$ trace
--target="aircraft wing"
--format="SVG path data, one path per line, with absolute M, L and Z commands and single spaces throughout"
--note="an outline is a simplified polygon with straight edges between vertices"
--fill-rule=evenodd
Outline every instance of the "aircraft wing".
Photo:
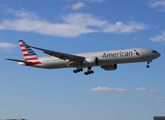
M 30 62 L 21 60 L 13 59 L 5 59 L 8 60 L 17 62 L 30 63 L 32 62 Z
M 74 55 L 63 53 L 49 50 L 39 48 L 27 45 L 29 46 L 29 47 L 40 50 L 49 55 L 56 57 L 60 59 L 66 60 L 67 59 L 73 61 L 84 61 L 85 59 L 85 57 Z

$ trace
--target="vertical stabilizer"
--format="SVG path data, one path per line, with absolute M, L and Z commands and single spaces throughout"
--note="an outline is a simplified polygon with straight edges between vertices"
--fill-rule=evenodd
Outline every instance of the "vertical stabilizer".
M 23 55 L 25 59 L 25 61 L 28 61 L 33 63 L 34 64 L 41 64 L 41 63 L 38 58 L 38 57 L 34 51 L 22 40 L 19 40 L 19 42 Z

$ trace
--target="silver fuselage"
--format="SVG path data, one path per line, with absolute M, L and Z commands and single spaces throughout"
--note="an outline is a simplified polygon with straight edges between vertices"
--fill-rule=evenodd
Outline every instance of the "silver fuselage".
M 85 57 L 85 58 L 96 57 L 99 59 L 99 64 L 97 65 L 92 65 L 95 66 L 100 66 L 112 64 L 130 63 L 139 62 L 143 62 L 155 59 L 159 57 L 161 55 L 157 52 L 152 52 L 155 50 L 150 49 L 140 48 L 137 48 L 133 49 L 125 49 L 108 51 L 96 52 L 87 53 L 73 54 L 75 55 Z M 67 65 L 69 61 L 70 60 L 62 60 L 53 56 L 48 56 L 46 57 L 39 57 L 39 62 L 40 60 L 41 64 L 33 65 L 30 67 L 36 67 L 48 69 L 53 69 L 64 68 L 73 67 Z M 82 65 L 81 67 L 85 68 L 86 67 L 90 67 L 88 66 Z M 19 62 L 19 64 L 24 65 L 26 64 Z M 139 53 L 136 53 L 137 52 Z

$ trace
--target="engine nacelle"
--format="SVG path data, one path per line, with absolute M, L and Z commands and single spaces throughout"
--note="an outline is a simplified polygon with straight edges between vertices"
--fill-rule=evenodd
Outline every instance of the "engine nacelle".
M 87 66 L 95 66 L 99 65 L 99 61 L 97 57 L 87 57 L 83 62 L 84 65 Z
M 111 64 L 109 65 L 105 65 L 101 66 L 101 68 L 108 71 L 109 70 L 116 70 L 117 68 L 117 64 Z

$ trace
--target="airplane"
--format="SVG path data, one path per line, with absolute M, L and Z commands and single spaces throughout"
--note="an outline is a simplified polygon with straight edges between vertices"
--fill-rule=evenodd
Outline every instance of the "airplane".
M 87 72 L 84 72 L 85 75 L 91 74 L 95 72 L 90 68 L 97 66 L 99 66 L 106 71 L 115 70 L 117 69 L 117 64 L 126 63 L 144 62 L 148 62 L 147 63 L 146 67 L 149 68 L 149 63 L 153 60 L 159 57 L 160 55 L 161 54 L 156 51 L 151 49 L 142 48 L 124 49 L 108 51 L 94 52 L 87 53 L 73 54 L 69 54 L 53 51 L 27 45 L 23 40 L 19 40 L 19 43 L 25 60 L 9 59 L 5 59 L 8 60 L 14 61 L 18 62 L 21 65 L 33 67 L 48 69 L 71 68 L 69 67 L 77 68 L 73 70 L 73 73 L 77 73 L 83 71 L 83 68 L 88 68 Z M 30 48 L 32 48 L 43 51 L 44 53 L 49 55 L 50 56 L 44 57 L 38 57 L 37 54 Z

